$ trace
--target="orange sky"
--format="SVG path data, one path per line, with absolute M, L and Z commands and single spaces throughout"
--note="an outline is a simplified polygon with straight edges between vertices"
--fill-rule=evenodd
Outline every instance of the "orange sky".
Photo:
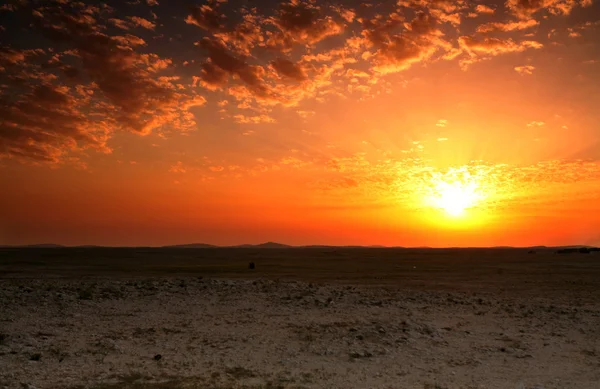
M 358 1 L 210 1 L 185 3 L 149 0 L 127 2 L 10 2 L 0 8 L 0 244 L 42 243 L 152 246 L 198 242 L 218 244 L 260 243 L 268 240 L 291 244 L 435 246 L 555 245 L 576 244 L 600 245 L 600 67 L 600 2 L 587 0 L 459 2 L 442 0 Z

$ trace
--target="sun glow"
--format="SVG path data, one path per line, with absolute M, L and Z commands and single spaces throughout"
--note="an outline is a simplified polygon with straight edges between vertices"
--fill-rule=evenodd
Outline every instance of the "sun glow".
M 479 182 L 474 177 L 467 175 L 451 175 L 445 176 L 439 176 L 431 179 L 429 194 L 426 197 L 426 202 L 432 207 L 443 211 L 448 215 L 455 218 L 464 217 L 467 210 L 474 207 L 480 203 L 484 198 Z
M 479 199 L 479 197 L 476 191 L 476 186 L 473 184 L 465 184 L 458 182 L 451 183 L 441 182 L 436 186 L 437 195 L 432 199 L 436 207 L 440 208 L 450 215 L 456 217 L 464 215 L 466 209 L 470 208 L 476 204 Z

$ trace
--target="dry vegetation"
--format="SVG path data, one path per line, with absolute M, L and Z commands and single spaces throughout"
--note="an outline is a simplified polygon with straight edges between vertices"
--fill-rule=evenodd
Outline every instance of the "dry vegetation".
M 555 388 L 597 389 L 600 381 L 600 256 L 596 254 L 555 255 L 552 251 L 539 251 L 535 256 L 519 250 L 391 250 L 379 249 L 235 250 L 67 249 L 23 250 L 5 249 L 0 252 L 0 388 L 174 389 L 179 388 L 226 389 L 390 388 L 440 389 L 508 388 L 512 389 Z M 248 262 L 255 262 L 256 270 L 248 270 Z

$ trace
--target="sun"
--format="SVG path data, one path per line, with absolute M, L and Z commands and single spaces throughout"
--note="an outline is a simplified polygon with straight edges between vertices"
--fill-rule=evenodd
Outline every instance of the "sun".
M 479 189 L 479 185 L 475 182 L 469 180 L 455 179 L 450 180 L 439 179 L 432 183 L 431 189 L 428 200 L 430 205 L 443 211 L 448 215 L 452 217 L 463 217 L 468 209 L 472 208 L 482 200 L 482 196 Z
M 436 206 L 444 211 L 451 216 L 457 217 L 464 215 L 466 209 L 470 208 L 477 202 L 478 198 L 474 185 L 472 184 L 465 185 L 459 182 L 449 183 L 442 182 L 437 185 L 437 196 L 433 199 Z

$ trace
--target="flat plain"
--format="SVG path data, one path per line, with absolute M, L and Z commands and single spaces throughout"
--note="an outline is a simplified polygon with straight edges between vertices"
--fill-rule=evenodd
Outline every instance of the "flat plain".
M 283 388 L 498 389 L 600 389 L 600 253 L 560 255 L 549 249 L 454 249 L 319 248 L 269 249 L 236 248 L 196 249 L 134 248 L 6 248 L 0 249 L 0 388 L 176 389 Z

